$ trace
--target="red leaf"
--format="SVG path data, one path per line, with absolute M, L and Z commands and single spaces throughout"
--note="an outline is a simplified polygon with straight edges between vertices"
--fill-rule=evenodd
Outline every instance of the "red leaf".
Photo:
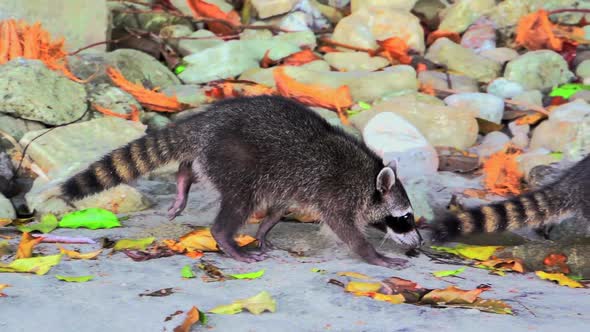
M 234 31 L 233 27 L 239 26 L 241 23 L 239 14 L 234 10 L 227 13 L 223 12 L 220 8 L 213 4 L 200 0 L 187 0 L 187 4 L 196 18 L 202 17 L 217 20 L 222 22 L 208 22 L 207 25 L 210 31 L 218 35 L 231 35 Z

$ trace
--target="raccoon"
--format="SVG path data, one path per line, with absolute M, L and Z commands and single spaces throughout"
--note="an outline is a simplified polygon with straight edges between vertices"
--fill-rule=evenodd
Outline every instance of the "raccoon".
M 252 262 L 266 258 L 265 252 L 269 247 L 265 237 L 291 206 L 297 206 L 318 216 L 355 253 L 371 264 L 393 267 L 407 263 L 404 259 L 388 257 L 377 252 L 365 237 L 363 231 L 368 224 L 383 229 L 388 237 L 405 246 L 415 248 L 423 242 L 415 226 L 412 207 L 402 184 L 396 176 L 395 165 L 387 165 L 359 139 L 330 124 L 312 110 L 293 100 L 277 96 L 236 97 L 212 104 L 205 111 L 186 117 L 161 130 L 151 133 L 109 153 L 60 185 L 59 192 L 64 199 L 73 201 L 132 180 L 172 161 L 178 161 L 180 165 L 177 176 L 177 196 L 167 213 L 172 220 L 184 210 L 192 182 L 208 181 L 220 192 L 220 210 L 211 229 L 213 236 L 224 253 L 239 261 Z M 243 252 L 233 239 L 239 228 L 254 212 L 265 211 L 256 236 L 261 250 L 257 252 Z
M 526 227 L 533 229 L 540 230 L 559 223 L 565 219 L 571 217 L 590 221 L 590 154 L 567 170 L 554 181 L 536 190 L 502 201 L 474 208 L 461 211 L 455 214 L 449 214 L 433 223 L 433 242 L 441 242 L 459 236 L 475 233 L 510 231 Z

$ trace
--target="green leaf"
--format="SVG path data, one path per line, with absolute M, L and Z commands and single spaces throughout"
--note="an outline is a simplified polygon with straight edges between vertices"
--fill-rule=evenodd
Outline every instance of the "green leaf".
M 578 281 L 584 280 L 584 277 L 582 275 L 578 275 L 568 274 L 570 275 L 565 275 L 569 278 L 573 280 Z
M 208 311 L 208 312 L 218 314 L 229 314 L 229 315 L 238 313 L 242 311 L 243 309 L 241 304 L 233 303 L 231 304 L 218 306 Z
M 29 273 L 34 273 L 38 275 L 44 275 L 50 270 L 52 266 L 57 265 L 61 260 L 62 254 L 57 254 L 59 255 L 43 256 L 29 258 L 17 259 L 12 262 L 8 264 L 4 264 L 0 263 L 0 272 L 6 272 Z
M 68 276 L 56 275 L 55 277 L 60 280 L 68 282 L 86 282 L 91 280 L 95 277 L 91 275 L 83 276 Z
M 327 272 L 327 270 L 323 269 L 316 268 L 312 268 L 311 271 L 312 272 L 322 274 L 326 274 Z
M 193 271 L 192 270 L 190 265 L 186 265 L 182 268 L 181 273 L 182 277 L 185 278 L 195 278 L 195 275 Z
M 359 101 L 358 104 L 360 108 L 364 110 L 368 110 L 372 108 L 373 107 L 369 104 L 365 102 L 361 101 Z
M 185 70 L 186 70 L 186 66 L 183 64 L 181 64 L 177 66 L 174 70 L 175 74 L 177 74 L 177 75 L 181 73 Z
M 134 239 L 122 239 L 116 242 L 114 246 L 113 250 L 116 251 L 127 249 L 136 250 L 144 250 L 155 241 L 155 237 L 146 237 L 148 238 Z
M 199 321 L 202 325 L 206 325 L 208 321 L 208 317 L 205 313 L 200 310 L 198 310 L 199 312 Z
M 236 279 L 256 279 L 262 277 L 266 271 L 263 269 L 255 272 L 240 274 L 235 274 L 229 275 L 232 277 Z
M 552 152 L 554 153 L 550 153 L 549 155 L 554 158 L 558 160 L 562 160 L 563 158 L 563 153 L 561 152 Z
M 121 225 L 117 217 L 113 212 L 99 208 L 89 208 L 83 210 L 72 212 L 65 215 L 59 223 L 59 227 L 66 228 L 77 228 L 82 227 L 92 229 L 96 229 L 120 227 Z
M 24 233 L 25 232 L 29 233 L 33 231 L 39 231 L 43 233 L 49 233 L 55 229 L 58 225 L 58 220 L 55 215 L 51 214 L 43 215 L 40 222 L 35 224 L 28 224 L 21 226 L 17 226 L 18 230 Z
M 436 277 L 443 277 L 454 276 L 460 274 L 467 268 L 463 267 L 455 270 L 448 270 L 438 271 L 431 273 Z
M 555 88 L 550 92 L 549 96 L 554 97 L 558 97 L 556 96 L 562 97 L 566 99 L 568 99 L 576 93 L 582 90 L 590 90 L 590 85 L 586 85 L 578 83 L 568 83 Z

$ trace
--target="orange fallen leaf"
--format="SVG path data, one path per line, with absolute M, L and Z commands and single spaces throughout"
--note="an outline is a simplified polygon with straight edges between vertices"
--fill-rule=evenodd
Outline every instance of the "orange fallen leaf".
M 505 271 L 513 271 L 521 273 L 524 273 L 524 268 L 522 260 L 516 258 L 506 259 L 495 258 L 478 263 L 478 265 L 482 265 L 482 266 L 494 269 Z
M 383 55 L 387 58 L 392 62 L 393 58 L 402 64 L 408 64 L 412 62 L 412 57 L 408 55 L 409 47 L 407 43 L 402 39 L 398 37 L 391 37 L 382 41 L 377 41 L 378 44 L 383 51 L 378 54 Z
M 295 53 L 285 58 L 284 59 L 283 64 L 285 65 L 294 66 L 298 66 L 321 59 L 318 55 L 317 55 L 311 50 L 307 49 Z
M 529 124 L 530 125 L 534 125 L 547 118 L 547 114 L 546 116 L 545 114 L 538 112 L 532 114 L 521 117 L 516 120 L 516 124 L 521 125 Z
M 340 52 L 339 50 L 332 46 L 324 45 L 317 48 L 317 49 L 319 52 L 326 53 Z
M 254 83 L 236 83 L 229 81 L 225 81 L 216 84 L 212 86 L 209 90 L 205 91 L 206 96 L 208 97 L 210 102 L 223 99 L 236 97 L 241 96 L 248 96 L 271 95 L 276 94 L 276 91 L 272 88 L 265 85 Z
M 498 195 L 519 194 L 522 192 L 521 187 L 521 181 L 523 177 L 523 173 L 519 169 L 516 159 L 523 151 L 508 145 L 504 149 L 491 155 L 483 164 L 484 180 L 484 184 L 487 190 Z
M 421 93 L 427 94 L 432 96 L 436 96 L 436 92 L 434 88 L 431 84 L 424 83 L 420 83 L 419 89 Z
M 416 72 L 418 73 L 428 70 L 428 66 L 426 64 L 422 63 L 418 63 L 416 67 Z
M 567 274 L 571 273 L 569 266 L 567 264 L 568 259 L 566 255 L 560 253 L 558 254 L 550 254 L 544 258 L 543 263 L 546 266 L 553 272 L 559 272 Z
M 553 31 L 554 25 L 549 19 L 547 11 L 542 9 L 524 16 L 519 20 L 516 31 L 516 38 L 515 40 L 518 45 L 523 46 L 530 50 L 549 49 L 557 51 L 561 51 L 563 46 L 563 40 L 555 36 Z
M 40 243 L 43 239 L 43 237 L 34 237 L 27 232 L 24 232 L 21 237 L 21 241 L 20 242 L 17 250 L 16 259 L 27 258 L 32 258 L 32 253 L 33 247 Z
M 169 240 L 164 240 L 163 243 L 169 248 L 174 251 L 183 253 L 186 251 L 218 251 L 217 244 L 211 233 L 209 228 L 200 228 L 186 234 L 179 238 L 179 241 Z M 239 235 L 234 238 L 239 246 L 246 246 L 256 241 L 256 239 L 248 235 Z
M 463 192 L 464 195 L 468 197 L 473 197 L 481 199 L 485 199 L 487 192 L 483 190 L 468 188 L 470 189 L 465 189 Z
M 195 18 L 200 18 L 202 17 L 215 20 L 213 21 L 208 21 L 207 24 L 209 30 L 218 35 L 229 35 L 233 33 L 235 28 L 241 24 L 239 15 L 234 9 L 226 13 L 214 4 L 199 0 L 185 0 L 192 13 Z
M 85 253 L 81 253 L 73 250 L 69 250 L 64 248 L 60 246 L 58 246 L 59 249 L 62 254 L 64 254 L 73 259 L 78 259 L 91 260 L 96 258 L 103 251 L 104 250 L 100 249 L 96 251 Z
M 295 99 L 304 104 L 311 106 L 318 106 L 336 110 L 341 120 L 344 124 L 348 124 L 348 120 L 344 111 L 352 105 L 353 101 L 348 86 L 344 85 L 336 89 L 318 84 L 304 84 L 296 81 L 285 73 L 284 67 L 281 66 L 273 71 L 274 77 L 278 91 L 281 95 Z
M 268 68 L 277 63 L 274 61 L 269 57 L 270 49 L 266 51 L 261 61 L 260 62 L 260 67 L 263 68 Z
M 139 110 L 134 106 L 136 105 L 130 105 L 133 111 L 129 114 L 121 114 L 113 111 L 104 107 L 94 104 L 92 104 L 92 107 L 99 112 L 105 115 L 134 121 L 139 121 Z
M 169 112 L 177 112 L 188 108 L 188 105 L 180 103 L 176 97 L 171 97 L 153 90 L 149 90 L 138 84 L 129 81 L 123 76 L 121 72 L 112 67 L 108 67 L 106 71 L 111 80 L 119 87 L 130 94 L 141 104 L 145 107 L 154 111 Z
M 201 320 L 201 316 L 199 310 L 194 306 L 187 312 L 186 317 L 182 324 L 174 328 L 173 332 L 190 332 L 192 326 Z
M 427 45 L 430 45 L 440 38 L 447 38 L 456 43 L 460 43 L 461 39 L 461 36 L 456 32 L 447 31 L 441 30 L 437 30 L 430 33 L 427 38 Z
M 40 23 L 30 25 L 21 20 L 8 19 L 0 22 L 0 65 L 12 60 L 21 57 L 28 59 L 37 59 L 43 62 L 49 69 L 62 72 L 66 77 L 78 82 L 83 82 L 67 69 L 67 63 L 66 59 L 67 53 L 64 48 L 64 40 L 62 39 L 55 41 L 51 40 L 49 32 L 43 29 Z
M 469 304 L 473 303 L 477 300 L 479 296 L 485 289 L 480 288 L 472 290 L 463 290 L 458 288 L 454 286 L 450 286 L 444 289 L 436 289 L 432 291 L 427 294 L 421 299 L 421 303 L 437 304 L 441 303 L 446 304 Z

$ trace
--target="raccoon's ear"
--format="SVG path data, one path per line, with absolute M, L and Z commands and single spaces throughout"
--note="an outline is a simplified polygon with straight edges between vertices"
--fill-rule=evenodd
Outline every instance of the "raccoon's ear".
M 392 168 L 388 167 L 384 167 L 380 172 L 377 177 L 376 182 L 376 188 L 379 192 L 384 193 L 388 192 L 391 189 L 395 183 L 396 177 L 395 178 L 395 173 Z

